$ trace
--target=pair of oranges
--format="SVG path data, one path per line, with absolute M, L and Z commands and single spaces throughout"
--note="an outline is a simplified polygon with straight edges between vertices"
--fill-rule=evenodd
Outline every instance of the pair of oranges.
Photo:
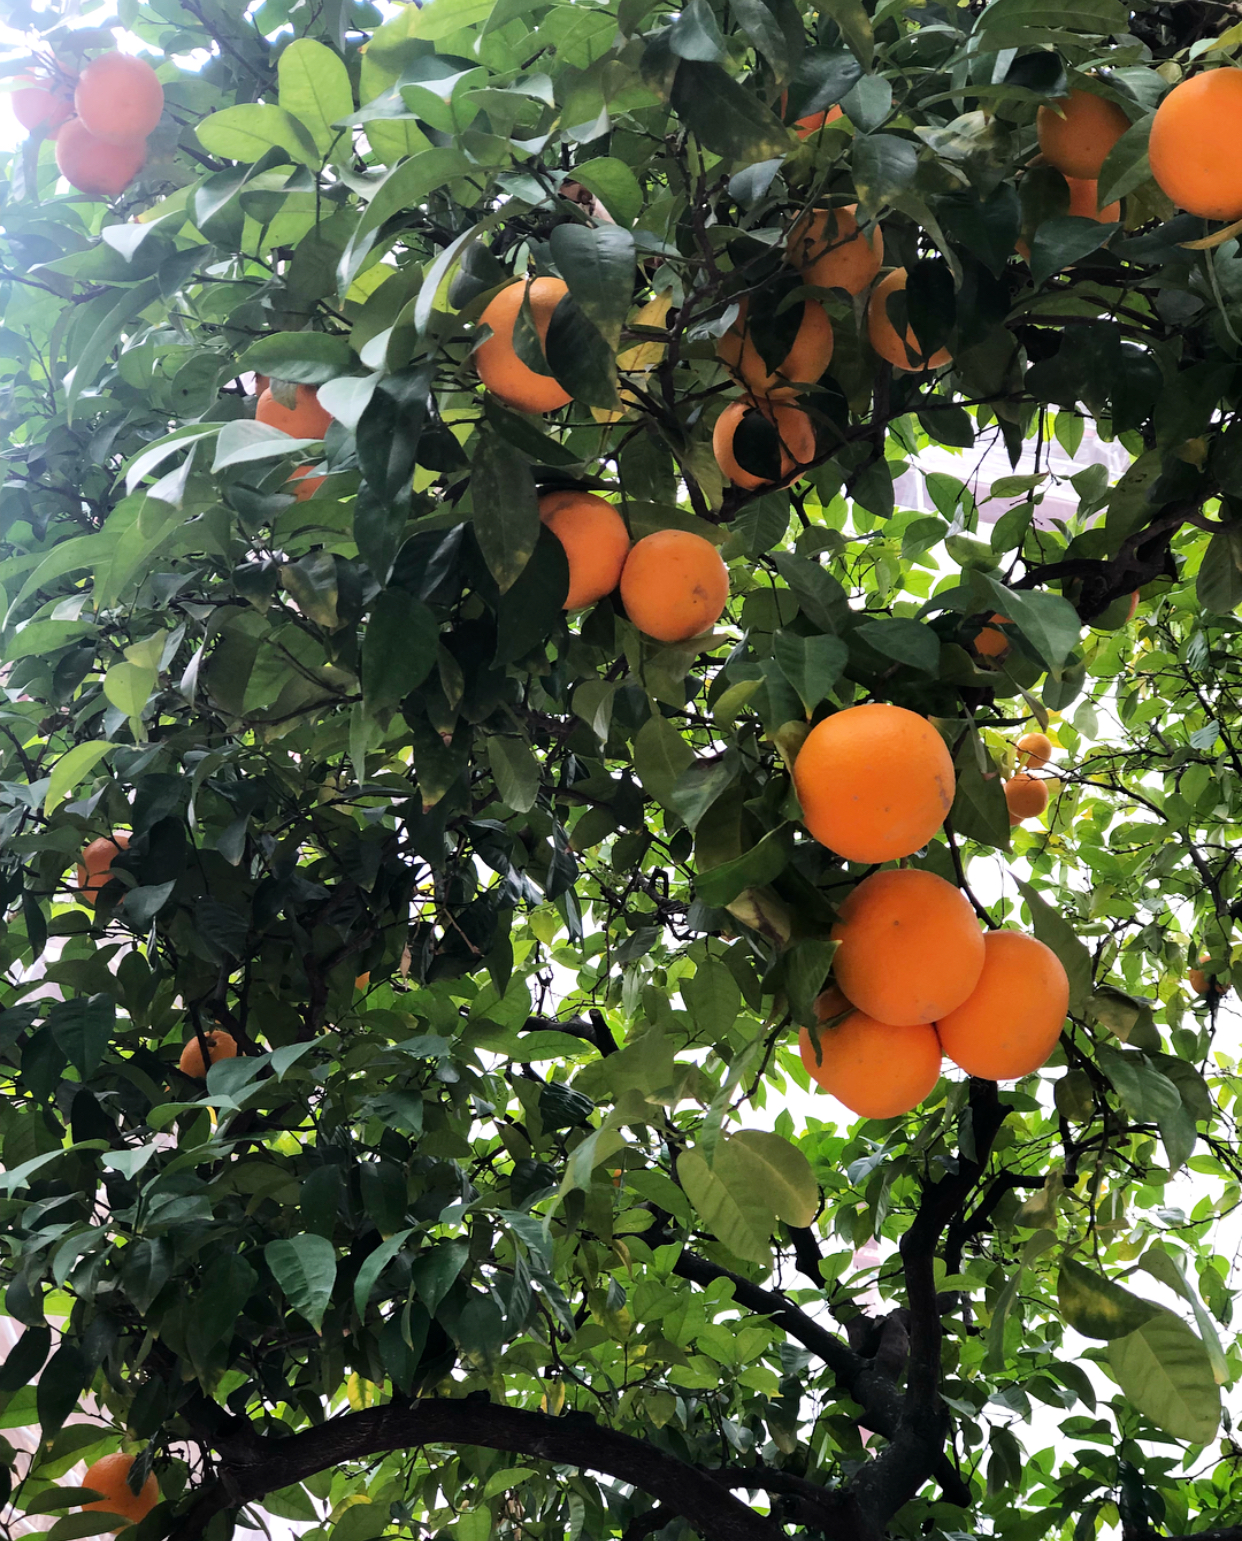
M 146 60 L 112 50 L 91 61 L 72 85 L 64 75 L 53 73 L 24 76 L 12 98 L 14 114 L 25 129 L 56 140 L 56 161 L 61 174 L 76 190 L 94 196 L 115 197 L 127 188 L 145 164 L 148 135 L 154 130 L 163 112 L 164 92 L 154 69 Z

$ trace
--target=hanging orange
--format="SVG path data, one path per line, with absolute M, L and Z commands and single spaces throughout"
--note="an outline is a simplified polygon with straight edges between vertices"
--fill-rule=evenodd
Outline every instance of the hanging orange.
M 955 796 L 955 775 L 951 756 L 941 736 L 926 719 L 906 709 L 881 702 L 849 707 L 822 720 L 810 731 L 796 759 L 792 776 L 807 828 L 815 839 L 851 862 L 880 863 L 909 856 L 927 844 L 941 827 Z
M 514 328 L 528 291 L 530 311 L 540 343 L 544 347 L 554 310 L 568 292 L 568 287 L 560 278 L 537 278 L 527 286 L 524 280 L 515 281 L 493 298 L 481 314 L 479 325 L 490 327 L 492 335 L 477 348 L 474 355 L 476 369 L 485 387 L 502 402 L 518 410 L 534 413 L 546 413 L 567 405 L 572 397 L 551 375 L 542 375 L 529 368 L 517 355 L 513 339 Z
M 839 908 L 839 920 L 831 934 L 840 944 L 833 961 L 834 976 L 841 990 L 858 1009 L 880 1021 L 895 1025 L 933 1022 L 960 1006 L 977 986 L 985 958 L 984 939 L 971 906 L 961 891 L 935 874 L 918 868 L 877 871 L 859 883 Z
M 1173 88 L 1160 103 L 1152 124 L 1148 152 L 1152 175 L 1163 192 L 1180 208 L 1204 218 L 1231 222 L 1242 217 L 1242 90 L 1242 69 L 1229 66 L 1198 73 Z
M 153 1474 L 148 1476 L 136 1494 L 130 1488 L 128 1479 L 134 1464 L 134 1457 L 117 1451 L 101 1458 L 90 1465 L 83 1476 L 81 1485 L 100 1494 L 100 1499 L 81 1505 L 82 1511 L 98 1511 L 116 1515 L 131 1524 L 138 1524 L 154 1509 L 160 1499 L 159 1485 Z M 117 1525 L 112 1533 L 117 1533 L 124 1527 Z
M 203 1034 L 208 1052 L 208 1060 L 205 1066 L 202 1050 L 196 1035 L 187 1041 L 183 1048 L 179 1061 L 179 1069 L 188 1076 L 195 1079 L 204 1079 L 209 1065 L 238 1056 L 238 1045 L 230 1033 L 217 1029 L 213 1029 Z
M 941 347 L 928 358 L 921 354 L 918 340 L 912 328 L 907 325 L 904 340 L 899 336 L 887 310 L 887 300 L 891 294 L 905 290 L 907 283 L 907 270 L 899 267 L 885 277 L 872 292 L 868 302 L 867 315 L 868 334 L 873 350 L 897 369 L 913 371 L 936 369 L 950 362 L 952 356 L 947 348 Z
M 146 153 L 145 143 L 117 145 L 99 139 L 89 132 L 80 118 L 72 118 L 63 124 L 56 138 L 55 158 L 58 168 L 67 181 L 80 192 L 99 197 L 116 197 L 130 185 L 145 163 Z
M 1069 983 L 1064 968 L 1051 949 L 1035 938 L 1014 931 L 996 930 L 984 937 L 985 961 L 975 989 L 963 1003 L 937 1020 L 936 1027 L 945 1054 L 970 1075 L 993 1080 L 1015 1080 L 1044 1065 L 1057 1043 L 1069 1004 Z
M 730 404 L 717 420 L 713 432 L 713 453 L 722 472 L 734 485 L 750 490 L 775 485 L 741 466 L 734 455 L 734 437 L 744 418 L 753 412 L 759 412 L 773 424 L 779 438 L 781 486 L 787 486 L 801 474 L 797 468 L 814 460 L 816 451 L 815 431 L 810 419 L 801 409 L 778 400 L 765 401 L 762 407 L 746 398 Z
M 716 547 L 702 536 L 686 531 L 671 529 L 654 532 L 635 543 L 629 552 L 620 578 L 620 593 L 628 617 L 644 634 L 666 643 L 684 642 L 709 630 L 723 613 L 729 594 L 729 573 Z
M 897 1025 L 884 1024 L 855 1009 L 839 1026 L 820 1028 L 815 1042 L 805 1026 L 799 1032 L 800 1059 L 813 1081 L 860 1117 L 886 1119 L 909 1113 L 931 1093 L 941 1076 L 942 1051 L 933 1024 Z M 850 1008 L 838 991 L 830 991 L 816 1003 L 816 1014 L 822 1022 Z
M 102 889 L 110 880 L 113 858 L 128 847 L 130 835 L 123 831 L 118 831 L 112 838 L 101 837 L 89 843 L 85 848 L 76 872 L 76 882 L 83 903 L 94 906 Z
M 804 302 L 802 317 L 793 343 L 785 357 L 774 370 L 769 370 L 755 345 L 747 323 L 749 300 L 743 297 L 735 322 L 717 343 L 717 355 L 755 396 L 792 395 L 795 384 L 813 384 L 822 376 L 832 358 L 834 339 L 832 324 L 823 306 L 814 301 Z
M 299 384 L 296 388 L 296 405 L 291 409 L 278 402 L 268 387 L 258 398 L 255 415 L 257 421 L 273 426 L 294 437 L 314 440 L 323 438 L 333 420 L 331 414 L 320 404 L 315 387 Z
M 1040 106 L 1037 115 L 1037 127 L 1040 149 L 1047 161 L 1069 178 L 1097 180 L 1109 152 L 1130 126 L 1129 119 L 1119 106 L 1091 92 L 1077 88 L 1051 106 Z
M 539 500 L 539 517 L 564 548 L 569 567 L 569 588 L 564 605 L 565 610 L 577 609 L 594 603 L 617 588 L 630 548 L 630 536 L 622 516 L 614 505 L 598 495 L 579 489 L 564 489 L 543 494 Z
M 143 142 L 159 122 L 164 107 L 164 93 L 155 71 L 145 59 L 114 51 L 101 55 L 86 66 L 77 83 L 74 100 L 78 115 L 92 135 L 107 143 L 122 145 Z
M 1024 773 L 1018 773 L 1005 784 L 1004 792 L 1009 814 L 1010 825 L 1015 826 L 1026 819 L 1041 816 L 1047 807 L 1049 799 L 1048 786 L 1046 782 Z
M 860 294 L 872 283 L 882 266 L 884 249 L 883 235 L 877 224 L 864 234 L 856 219 L 856 203 L 839 208 L 813 210 L 799 218 L 789 232 L 786 259 L 800 270 L 805 283 L 814 287 L 840 289 L 852 295 Z

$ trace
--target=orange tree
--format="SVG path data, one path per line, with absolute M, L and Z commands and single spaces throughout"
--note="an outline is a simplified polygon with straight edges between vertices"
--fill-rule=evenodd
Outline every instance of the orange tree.
M 0 240 L 0 632 L 1 1282 L 19 1338 L 0 1371 L 3 1426 L 40 1430 L 32 1457 L 2 1444 L 9 1519 L 54 1514 L 53 1541 L 112 1530 L 220 1541 L 268 1513 L 327 1539 L 700 1535 L 710 1541 L 906 1537 L 1240 1536 L 1242 1489 L 1222 1391 L 1238 1374 L 1226 1218 L 1242 1203 L 1230 1016 L 1242 809 L 1242 504 L 1239 30 L 1229 5 L 999 0 L 983 4 L 453 0 L 379 10 L 367 0 L 123 0 L 112 32 L 15 2 L 6 77 L 29 138 L 5 158 Z M 959 458 L 925 477 L 932 513 L 900 507 L 894 481 L 931 445 Z M 1086 421 L 1130 456 L 1124 476 L 1048 458 L 1079 447 Z M 980 486 L 977 457 L 996 443 L 1015 471 Z

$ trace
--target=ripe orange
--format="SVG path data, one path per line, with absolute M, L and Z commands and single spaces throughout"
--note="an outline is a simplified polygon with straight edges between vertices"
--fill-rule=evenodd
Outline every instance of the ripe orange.
M 1242 68 L 1225 67 L 1202 72 L 1182 82 L 1165 96 L 1154 116 L 1149 143 L 1149 160 L 1153 176 L 1162 191 L 1180 208 L 1204 218 L 1232 221 L 1242 216 L 1242 159 L 1237 152 L 1242 140 Z
M 1017 741 L 1018 763 L 1032 769 L 1041 769 L 1047 765 L 1053 751 L 1051 740 L 1042 732 L 1032 732 L 1022 735 Z
M 304 465 L 295 469 L 289 478 L 289 483 L 298 483 L 293 489 L 293 495 L 297 501 L 306 501 L 313 498 L 326 481 L 326 474 L 312 474 L 312 466 Z
M 838 105 L 834 106 L 821 112 L 808 115 L 797 120 L 794 125 L 795 132 L 800 139 L 804 140 L 826 125 L 839 119 L 843 116 L 842 108 Z
M 1188 980 L 1193 990 L 1200 996 L 1204 996 L 1208 993 L 1209 983 L 1209 977 L 1202 969 L 1192 968 L 1188 972 Z
M 1121 206 L 1119 200 L 1101 208 L 1098 203 L 1098 181 L 1079 179 L 1068 175 L 1066 179 L 1070 192 L 1069 215 L 1088 218 L 1101 222 L 1115 222 L 1121 219 Z
M 204 1033 L 208 1051 L 208 1066 L 222 1060 L 237 1057 L 238 1049 L 235 1039 L 228 1033 L 218 1029 L 213 1029 Z M 198 1040 L 195 1035 L 184 1045 L 179 1061 L 179 1069 L 190 1078 L 203 1079 L 207 1070 Z
M 852 295 L 860 293 L 872 283 L 882 265 L 884 248 L 882 232 L 877 224 L 864 236 L 857 222 L 855 204 L 832 210 L 813 210 L 796 221 L 790 232 L 787 245 L 787 259 L 800 270 L 806 283 L 815 287 L 841 289 Z
M 858 1116 L 876 1119 L 898 1117 L 912 1110 L 933 1090 L 940 1076 L 942 1053 L 933 1024 L 893 1025 L 883 1023 L 854 1010 L 838 1027 L 820 1029 L 817 1044 L 805 1026 L 799 1032 L 799 1049 L 802 1062 L 811 1078 Z M 821 1022 L 850 1008 L 838 991 L 830 990 L 816 1002 L 816 1013 Z
M 950 361 L 951 353 L 944 346 L 925 359 L 919 350 L 919 343 L 911 327 L 907 326 L 904 341 L 899 336 L 887 312 L 887 301 L 890 295 L 906 288 L 907 270 L 899 267 L 885 277 L 872 292 L 867 307 L 868 334 L 873 350 L 896 368 L 913 371 L 939 368 Z
M 1010 639 L 997 627 L 1010 624 L 1007 618 L 994 613 L 977 634 L 972 645 L 977 655 L 983 658 L 1001 660 L 1007 655 L 1010 649 Z
M 1188 971 L 1188 980 L 1193 990 L 1200 996 L 1222 996 L 1229 993 L 1230 987 L 1227 977 L 1215 974 L 1209 974 L 1203 967 L 1191 967 Z M 1208 954 L 1202 954 L 1200 960 L 1201 964 L 1208 962 Z
M 130 836 L 126 832 L 118 831 L 113 838 L 101 837 L 89 843 L 84 850 L 76 872 L 76 882 L 83 903 L 94 906 L 100 892 L 110 879 L 112 862 L 115 856 L 128 847 Z
M 1046 782 L 1024 773 L 1018 773 L 1005 784 L 1004 793 L 1009 812 L 1009 824 L 1014 827 L 1026 819 L 1040 816 L 1046 809 L 1049 799 L 1048 786 Z
M 1096 180 L 1109 152 L 1130 126 L 1129 120 L 1120 107 L 1091 92 L 1075 88 L 1053 106 L 1040 106 L 1037 115 L 1037 128 L 1040 148 L 1047 161 L 1069 178 Z
M 810 418 L 801 409 L 780 401 L 769 401 L 760 406 L 747 398 L 730 404 L 717 420 L 713 432 L 713 451 L 721 472 L 735 485 L 750 491 L 773 485 L 740 465 L 734 457 L 733 448 L 734 437 L 743 420 L 752 412 L 761 412 L 776 428 L 780 444 L 781 486 L 787 486 L 801 475 L 797 467 L 811 463 L 816 453 L 815 433 Z
M 160 1491 L 155 1475 L 149 1475 L 136 1495 L 130 1488 L 127 1479 L 134 1463 L 134 1458 L 119 1451 L 101 1458 L 88 1467 L 81 1485 L 101 1494 L 100 1499 L 82 1504 L 82 1511 L 99 1511 L 117 1515 L 132 1524 L 140 1522 L 151 1512 L 160 1500 Z M 112 1533 L 118 1532 L 124 1527 L 117 1525 Z
M 891 1025 L 933 1022 L 962 1004 L 976 987 L 985 961 L 984 940 L 970 903 L 958 889 L 932 872 L 914 869 L 882 870 L 862 880 L 839 908 L 839 920 L 830 935 L 840 942 L 833 964 L 836 981 L 849 1000 L 866 1014 Z
M 851 862 L 880 863 L 909 856 L 932 840 L 954 802 L 955 776 L 951 755 L 938 732 L 920 715 L 890 704 L 872 703 L 848 708 L 822 720 L 810 731 L 795 761 L 793 779 L 807 829 L 816 840 Z
M 575 489 L 548 492 L 539 498 L 539 516 L 564 548 L 569 565 L 570 581 L 564 608 L 571 611 L 594 603 L 617 588 L 630 548 L 630 537 L 623 518 L 613 504 L 592 493 Z
M 684 641 L 708 631 L 722 615 L 729 596 L 728 570 L 715 546 L 701 535 L 670 528 L 645 536 L 631 548 L 620 577 L 620 593 L 629 619 L 646 635 L 667 643 Z
M 802 318 L 793 345 L 775 370 L 769 371 L 754 343 L 747 327 L 748 299 L 740 301 L 738 318 L 717 344 L 717 355 L 755 396 L 774 394 L 793 395 L 793 383 L 812 384 L 820 379 L 832 357 L 834 341 L 832 324 L 822 305 L 815 301 L 808 301 L 803 304 Z
M 108 143 L 120 145 L 143 141 L 159 122 L 164 106 L 164 92 L 152 66 L 144 59 L 114 51 L 99 56 L 85 67 L 78 81 L 74 97 L 77 113 L 87 128 L 95 137 Z
M 258 399 L 255 415 L 257 421 L 276 427 L 296 438 L 322 439 L 333 420 L 330 413 L 320 404 L 314 387 L 299 384 L 296 388 L 296 406 L 291 409 L 284 406 L 273 397 L 270 387 L 264 390 Z
M 514 327 L 527 291 L 526 282 L 519 280 L 508 286 L 487 305 L 480 318 L 480 324 L 491 328 L 492 335 L 478 347 L 474 355 L 477 372 L 485 387 L 504 403 L 521 411 L 546 413 L 566 405 L 572 398 L 553 377 L 541 375 L 527 367 L 517 356 L 513 342 Z M 541 344 L 545 345 L 552 315 L 560 301 L 568 292 L 568 286 L 559 278 L 536 278 L 529 286 L 530 309 Z
M 944 1053 L 971 1076 L 1005 1081 L 1019 1078 L 1043 1066 L 1056 1044 L 1069 1004 L 1069 983 L 1059 959 L 1046 945 L 1032 937 L 1014 931 L 997 930 L 984 937 L 985 961 L 977 985 L 966 1001 L 937 1021 L 936 1027 Z
M 368 971 L 356 976 L 354 984 L 355 990 L 361 991 L 367 989 L 370 983 L 370 972 Z
M 70 118 L 61 128 L 56 139 L 55 159 L 61 174 L 78 191 L 94 196 L 116 197 L 128 187 L 145 163 L 146 151 L 144 142 L 117 146 L 91 135 L 80 118 Z
M 39 132 L 48 137 L 55 137 L 63 123 L 73 115 L 73 103 L 67 95 L 55 89 L 51 81 L 32 75 L 19 76 L 19 88 L 11 94 L 12 110 L 19 124 L 30 133 Z

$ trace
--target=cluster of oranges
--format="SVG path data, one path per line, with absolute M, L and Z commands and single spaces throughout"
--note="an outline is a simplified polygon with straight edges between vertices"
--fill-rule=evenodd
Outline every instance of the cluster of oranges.
M 1020 737 L 1016 745 L 1019 769 L 1006 781 L 1004 789 L 1011 828 L 1027 819 L 1041 816 L 1047 808 L 1049 797 L 1048 781 L 1030 773 L 1047 767 L 1053 748 L 1051 741 L 1043 732 L 1031 732 Z
M 963 892 L 928 870 L 898 869 L 875 872 L 856 886 L 841 906 L 832 937 L 839 943 L 833 965 L 835 983 L 815 1004 L 821 1028 L 800 1034 L 800 1054 L 811 1077 L 861 1117 L 888 1118 L 908 1112 L 927 1096 L 939 1078 L 943 1054 L 972 1076 L 1009 1080 L 1029 1074 L 1045 1062 L 1058 1040 L 1070 990 L 1064 969 L 1050 949 L 1034 938 L 1012 931 L 983 932 Z M 845 709 L 821 721 L 807 736 L 792 771 L 805 825 L 814 838 L 852 862 L 878 864 L 910 856 L 934 838 L 952 804 L 956 779 L 947 746 L 930 722 L 903 708 L 877 702 Z
M 1164 96 L 1152 122 L 1148 153 L 1153 179 L 1171 201 L 1186 212 L 1208 219 L 1232 221 L 1242 218 L 1242 162 L 1235 150 L 1242 141 L 1242 68 L 1227 66 L 1204 71 L 1185 80 Z M 1107 221 L 1119 218 L 1119 204 L 1098 209 L 1097 180 L 1109 153 L 1131 124 L 1119 105 L 1090 90 L 1075 89 L 1051 107 L 1041 107 L 1037 116 L 1038 139 L 1044 159 L 1063 173 L 1070 185 L 1070 213 Z
M 116 197 L 134 180 L 146 161 L 147 138 L 162 117 L 164 92 L 153 67 L 143 59 L 112 50 L 90 61 L 75 81 L 58 73 L 24 76 L 12 96 L 14 114 L 25 129 L 56 140 L 56 161 L 61 174 L 78 191 L 95 196 Z

